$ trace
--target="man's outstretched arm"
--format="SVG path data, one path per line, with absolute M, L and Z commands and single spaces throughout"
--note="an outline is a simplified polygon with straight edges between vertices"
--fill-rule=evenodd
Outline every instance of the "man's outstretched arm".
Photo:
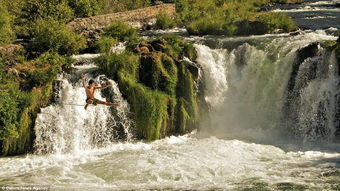
M 112 86 L 110 83 L 109 85 L 101 86 L 96 86 L 95 89 L 102 89 Z
M 85 75 L 83 74 L 81 74 L 82 82 L 84 88 L 86 88 L 86 86 L 85 83 L 86 85 L 85 80 Z

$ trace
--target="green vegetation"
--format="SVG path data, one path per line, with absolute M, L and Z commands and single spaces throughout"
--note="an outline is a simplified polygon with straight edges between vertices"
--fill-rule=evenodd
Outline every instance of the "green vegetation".
M 157 29 L 167 29 L 175 27 L 176 25 L 175 21 L 167 14 L 165 13 L 159 13 L 161 14 L 157 15 L 155 27 Z
M 48 51 L 58 53 L 62 55 L 70 55 L 78 53 L 82 49 L 86 47 L 86 40 L 81 36 L 76 34 L 69 29 L 66 25 L 54 20 L 44 20 L 38 19 L 34 24 L 31 30 L 31 34 L 32 38 L 30 43 L 28 47 L 28 50 L 33 53 L 37 53 L 40 54 Z
M 111 49 L 117 42 L 115 38 L 110 37 L 102 36 L 100 40 L 96 42 L 96 51 L 99 53 L 109 53 Z
M 270 2 L 266 0 L 247 0 L 243 1 L 225 0 L 208 0 L 203 2 L 196 0 L 188 1 L 184 0 L 180 3 L 176 4 L 179 11 L 179 18 L 187 27 L 189 34 L 202 35 L 210 34 L 231 36 L 232 35 L 241 35 L 260 34 L 271 33 L 277 29 L 281 29 L 287 32 L 297 29 L 292 20 L 284 13 L 260 12 L 258 11 L 258 7 Z
M 4 44 L 11 43 L 11 42 L 14 38 L 14 33 L 12 29 L 12 18 L 11 16 L 5 8 L 3 4 L 0 0 L 0 45 Z
M 123 22 L 119 21 L 114 21 L 110 26 L 105 29 L 104 30 L 104 36 L 115 38 L 116 40 L 121 42 L 128 41 L 132 41 L 138 39 L 137 31 L 135 28 L 128 25 Z
M 197 129 L 199 111 L 198 106 L 194 83 L 196 74 L 186 63 L 180 60 L 181 56 L 195 57 L 191 44 L 184 42 L 181 38 L 170 36 L 166 36 L 162 38 L 136 44 L 136 48 L 127 50 L 121 54 L 104 54 L 96 60 L 99 66 L 105 74 L 111 77 L 118 82 L 119 88 L 130 104 L 136 124 L 139 138 L 150 140 L 154 140 L 172 134 L 187 132 L 196 127 Z M 150 51 L 147 53 L 143 52 L 146 48 Z
M 23 5 L 21 18 L 22 17 L 26 20 L 25 24 L 29 25 L 40 19 L 48 19 L 46 18 L 52 19 L 58 21 L 62 23 L 65 23 L 69 21 L 74 17 L 74 13 L 72 9 L 69 6 L 67 0 L 48 0 L 50 1 L 42 0 L 27 0 L 27 2 Z
M 106 2 L 106 0 L 68 0 L 68 5 L 73 9 L 75 17 L 79 18 L 80 17 L 88 17 L 100 14 L 101 12 L 102 14 L 101 10 L 104 6 Z
M 301 3 L 305 0 L 270 0 L 271 3 L 277 3 L 281 4 L 290 3 Z
M 126 42 L 127 47 L 131 46 L 136 43 L 139 39 L 139 37 L 137 33 L 137 29 L 124 23 L 120 21 L 114 21 L 109 27 L 105 28 L 101 35 L 101 36 L 100 40 L 96 42 L 95 47 L 98 53 L 102 52 L 109 53 L 109 52 L 113 46 L 117 44 L 119 42 Z
M 119 12 L 136 9 L 150 6 L 154 5 L 153 0 L 104 0 L 105 2 L 103 5 L 102 9 L 102 13 L 108 13 Z
M 3 155 L 12 155 L 22 153 L 29 150 L 32 145 L 32 137 L 33 123 L 39 108 L 48 103 L 52 95 L 52 83 L 55 79 L 57 75 L 62 69 L 62 67 L 70 62 L 69 60 L 56 54 L 45 53 L 35 60 L 18 63 L 14 67 L 8 68 L 4 63 L 8 61 L 1 59 L 0 64 L 0 142 L 2 146 L 0 154 Z

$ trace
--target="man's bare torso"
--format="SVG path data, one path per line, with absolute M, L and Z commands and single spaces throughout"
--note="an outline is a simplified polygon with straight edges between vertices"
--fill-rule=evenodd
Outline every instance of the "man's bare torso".
M 87 98 L 94 99 L 95 88 L 93 87 L 88 87 L 85 89 L 86 91 Z

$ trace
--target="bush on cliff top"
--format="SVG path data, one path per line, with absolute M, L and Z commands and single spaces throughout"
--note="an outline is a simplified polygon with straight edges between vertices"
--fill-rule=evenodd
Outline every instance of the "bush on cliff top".
M 116 39 L 112 38 L 113 37 L 108 37 L 102 36 L 100 40 L 96 42 L 95 48 L 96 46 L 96 51 L 99 53 L 109 53 L 111 49 L 116 43 L 117 42 Z
M 111 23 L 111 25 L 104 29 L 104 31 L 101 36 L 101 38 L 95 45 L 97 52 L 105 53 L 109 53 L 112 47 L 118 43 L 119 42 L 126 42 L 127 49 L 128 48 L 130 48 L 139 41 L 139 37 L 137 33 L 137 29 L 121 21 L 115 21 Z
M 164 35 L 160 37 L 160 39 L 164 39 L 166 41 L 165 46 L 165 53 L 173 58 L 173 59 L 178 60 L 183 59 L 184 56 L 188 58 L 193 61 L 197 60 L 196 59 L 196 51 L 192 43 L 187 42 L 182 39 L 181 37 L 174 35 Z
M 64 24 L 60 23 L 57 21 L 49 19 L 50 20 L 42 20 L 40 19 L 35 22 L 30 32 L 32 37 L 31 41 L 28 46 L 28 50 L 34 54 L 41 54 L 48 51 L 51 52 L 58 53 L 61 55 L 70 55 L 78 53 L 82 49 L 86 48 L 86 42 L 85 38 L 80 35 L 76 34 Z
M 12 18 L 11 16 L 1 2 L 0 3 L 0 45 L 5 44 L 11 43 L 14 38 L 14 33 L 12 29 Z
M 49 83 L 56 79 L 57 75 L 62 71 L 62 66 L 68 64 L 69 60 L 56 54 L 45 53 L 41 55 L 36 59 L 19 65 L 18 64 L 15 68 L 22 73 L 25 73 L 26 78 L 22 80 L 21 85 L 21 89 L 28 90 L 30 90 L 35 87 L 37 88 Z
M 158 29 L 167 29 L 172 28 L 176 26 L 176 24 L 173 18 L 171 18 L 168 14 L 164 13 L 161 13 L 157 15 L 156 20 L 155 28 Z
M 128 25 L 121 21 L 113 21 L 110 26 L 104 29 L 104 36 L 115 38 L 116 40 L 121 42 L 128 41 L 133 41 L 137 39 L 138 39 L 137 31 L 138 30 L 133 27 Z

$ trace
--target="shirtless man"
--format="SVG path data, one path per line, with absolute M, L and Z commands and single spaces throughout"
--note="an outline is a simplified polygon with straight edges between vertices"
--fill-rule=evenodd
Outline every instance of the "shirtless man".
M 101 104 L 111 106 L 119 106 L 119 104 L 112 103 L 108 102 L 101 101 L 95 98 L 94 99 L 94 94 L 97 89 L 103 89 L 111 86 L 111 83 L 110 85 L 102 86 L 95 86 L 94 80 L 91 79 L 89 82 L 89 86 L 87 88 L 86 86 L 85 79 L 85 75 L 83 74 L 81 75 L 83 87 L 85 88 L 86 93 L 87 97 L 86 101 L 85 110 L 86 110 L 89 104 L 98 105 L 96 104 Z

